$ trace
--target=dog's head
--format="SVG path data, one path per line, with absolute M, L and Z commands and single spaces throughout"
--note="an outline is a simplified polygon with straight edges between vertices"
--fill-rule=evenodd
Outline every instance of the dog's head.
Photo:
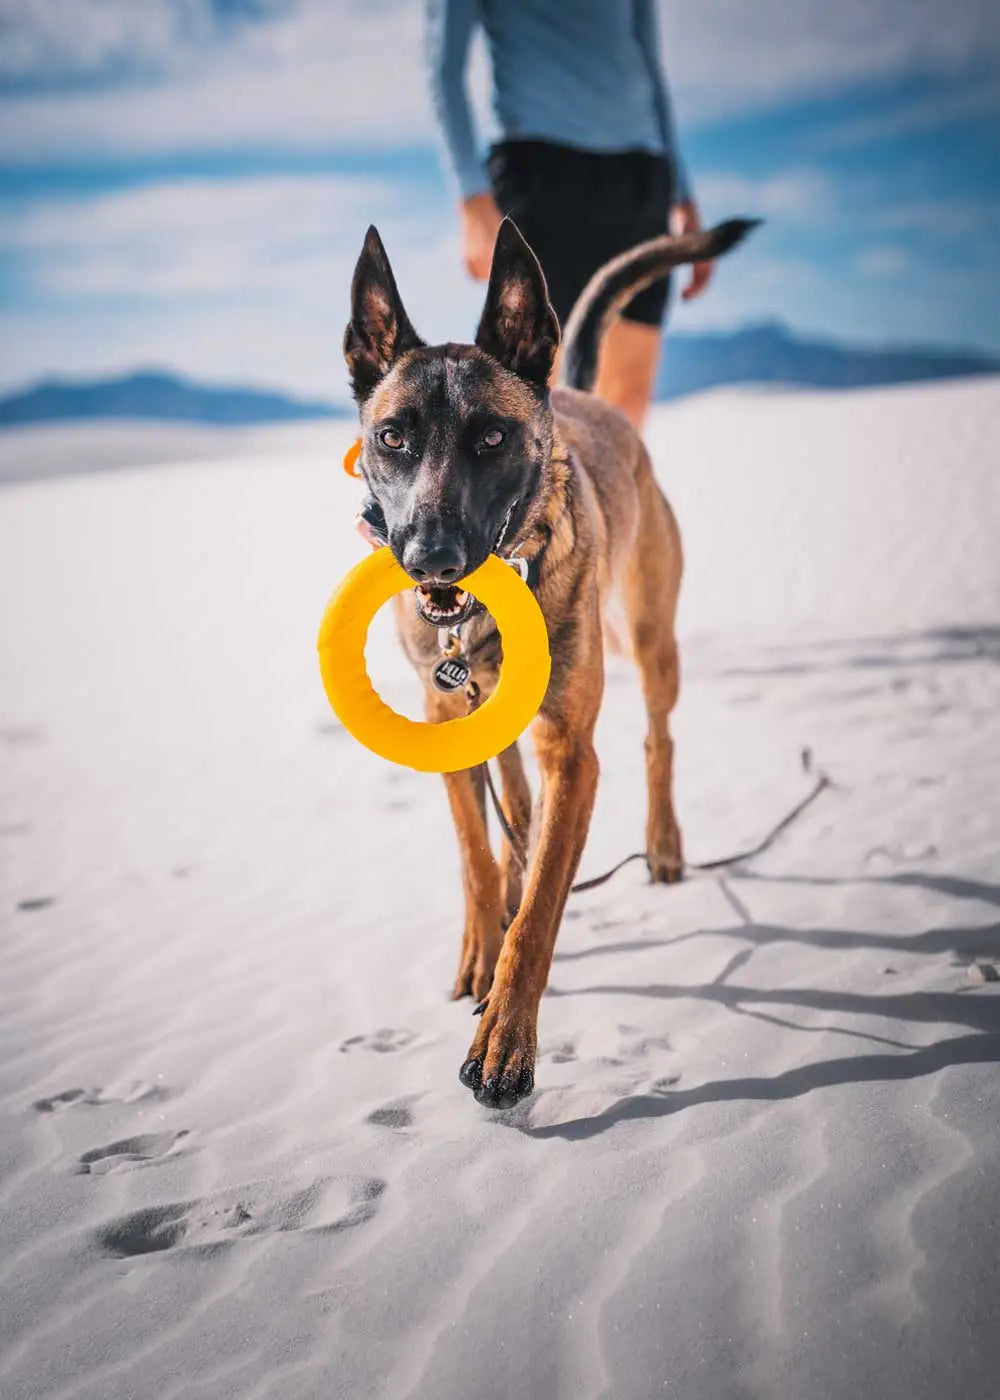
M 552 421 L 546 388 L 560 336 L 539 263 L 514 224 L 505 219 L 497 239 L 486 301 L 474 345 L 426 346 L 413 329 L 402 304 L 378 231 L 370 227 L 353 278 L 351 315 L 344 346 L 364 437 L 363 467 L 366 480 L 384 519 L 385 533 L 395 558 L 418 586 L 418 606 L 426 621 L 454 626 L 472 610 L 472 600 L 454 586 L 506 541 L 512 541 L 525 517 L 552 452 Z

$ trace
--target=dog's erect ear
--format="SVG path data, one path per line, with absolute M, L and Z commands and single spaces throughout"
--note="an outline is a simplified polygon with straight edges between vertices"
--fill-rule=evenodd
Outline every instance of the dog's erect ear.
M 513 222 L 505 217 L 496 240 L 486 301 L 476 336 L 476 345 L 499 361 L 506 368 L 539 388 L 546 386 L 559 342 L 559 328 L 556 316 L 549 302 L 543 273 L 536 257 Z
M 402 355 L 424 344 L 415 332 L 403 307 L 383 244 L 376 229 L 370 226 L 353 277 L 351 299 L 351 319 L 345 332 L 344 352 L 349 368 L 354 396 L 359 403 L 368 397 L 378 382 Z

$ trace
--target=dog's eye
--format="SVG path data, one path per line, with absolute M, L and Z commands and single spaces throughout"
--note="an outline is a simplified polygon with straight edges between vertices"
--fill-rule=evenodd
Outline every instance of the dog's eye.
M 380 441 L 382 445 L 391 450 L 398 450 L 402 448 L 404 444 L 403 436 L 394 428 L 388 427 L 381 430 L 378 435 Z
M 500 429 L 495 427 L 486 431 L 482 440 L 483 446 L 489 449 L 496 449 L 503 443 L 505 436 L 504 432 Z

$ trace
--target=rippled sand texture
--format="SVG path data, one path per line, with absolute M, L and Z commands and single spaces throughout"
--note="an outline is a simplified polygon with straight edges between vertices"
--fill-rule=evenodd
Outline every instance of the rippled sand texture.
M 0 1389 L 3 1400 L 511 1400 L 730 1400 L 993 1400 L 1000 1392 L 1000 986 L 986 980 L 1000 959 L 1000 388 L 988 383 L 839 395 L 715 394 L 655 413 L 649 439 L 687 537 L 684 691 L 677 723 L 679 808 L 691 859 L 709 859 L 753 840 L 808 788 L 799 753 L 807 746 L 836 782 L 769 854 L 728 873 L 650 889 L 636 865 L 569 907 L 541 1017 L 537 1094 L 506 1116 L 480 1110 L 456 1077 L 473 1028 L 469 1004 L 448 1002 L 462 919 L 456 854 L 440 782 L 380 763 L 345 736 L 324 704 L 313 651 L 324 599 L 361 549 L 350 528 L 356 490 L 338 468 L 350 428 L 307 428 L 239 444 L 239 457 L 124 470 L 127 432 L 115 434 L 113 471 L 7 486 L 0 495 Z M 604 778 L 582 874 L 592 874 L 642 842 L 642 709 L 630 669 L 611 663 L 599 739 Z M 418 695 L 385 625 L 372 640 L 371 667 L 387 697 L 414 710 Z M 46 435 L 7 435 L 4 473 L 21 450 L 24 474 L 46 468 Z M 99 461 L 104 439 L 80 432 L 79 461 Z M 135 439 L 135 461 L 156 460 L 148 435 Z

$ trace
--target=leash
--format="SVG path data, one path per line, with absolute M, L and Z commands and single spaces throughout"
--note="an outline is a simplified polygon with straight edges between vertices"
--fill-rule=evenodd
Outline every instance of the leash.
M 820 769 L 817 773 L 815 782 L 811 790 L 780 819 L 757 844 L 733 854 L 703 862 L 684 862 L 684 869 L 705 872 L 733 866 L 763 853 L 775 843 L 780 835 L 788 829 L 824 791 L 832 786 L 832 781 L 826 772 Z M 606 883 L 625 866 L 633 861 L 646 859 L 646 852 L 635 852 L 627 856 L 601 875 L 571 885 L 571 894 L 596 889 Z M 807 760 L 808 750 L 803 752 L 803 766 L 807 772 L 811 770 L 811 759 Z
M 756 844 L 729 855 L 702 862 L 684 862 L 684 868 L 691 871 L 708 872 L 737 865 L 767 851 L 833 783 L 824 769 L 817 769 L 813 786 Z M 441 639 L 442 657 L 432 673 L 433 684 L 442 692 L 453 692 L 463 688 L 470 715 L 482 702 L 480 687 L 471 677 L 471 667 L 463 654 L 461 627 L 448 629 Z M 472 771 L 482 778 L 497 820 L 515 859 L 523 872 L 527 865 L 527 850 L 508 820 L 488 762 L 484 762 Z M 602 887 L 629 863 L 647 859 L 646 851 L 636 851 L 626 856 L 602 874 L 574 883 L 570 888 L 571 895 Z M 505 561 L 515 567 L 530 587 L 531 564 L 537 571 L 538 559 L 525 561 L 516 549 Z M 801 765 L 807 775 L 814 771 L 812 752 L 808 747 L 801 750 Z M 509 519 L 510 511 L 497 544 L 502 542 Z
M 684 868 L 691 871 L 708 872 L 733 866 L 764 853 L 833 783 L 824 769 L 818 769 L 812 788 L 755 844 L 730 855 L 703 862 L 684 862 Z M 526 866 L 526 851 L 514 832 L 503 809 L 488 762 L 480 766 L 496 817 L 516 859 L 523 870 Z M 637 851 L 626 856 L 602 874 L 574 883 L 569 890 L 571 894 L 586 892 L 603 886 L 628 864 L 647 858 L 645 851 Z M 813 770 L 811 750 L 804 749 L 801 756 L 803 769 L 807 774 Z M 470 710 L 481 702 L 474 681 L 468 689 L 476 691 L 474 700 L 470 699 Z

